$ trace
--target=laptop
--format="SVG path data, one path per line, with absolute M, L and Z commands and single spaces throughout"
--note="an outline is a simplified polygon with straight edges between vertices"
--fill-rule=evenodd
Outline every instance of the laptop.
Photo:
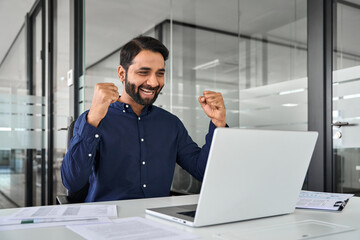
M 202 186 L 197 205 L 174 206 L 168 207 L 146 209 L 147 214 L 173 221 L 193 227 L 198 227 L 247 220 L 286 214 L 294 212 L 296 203 L 298 199 L 318 136 L 316 132 L 238 129 L 234 128 L 217 128 L 214 133 Z

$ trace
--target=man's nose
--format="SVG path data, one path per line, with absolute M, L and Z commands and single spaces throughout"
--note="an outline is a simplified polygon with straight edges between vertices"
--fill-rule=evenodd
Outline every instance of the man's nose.
M 156 74 L 151 74 L 148 79 L 147 82 L 147 84 L 151 86 L 152 87 L 157 87 L 159 84 Z

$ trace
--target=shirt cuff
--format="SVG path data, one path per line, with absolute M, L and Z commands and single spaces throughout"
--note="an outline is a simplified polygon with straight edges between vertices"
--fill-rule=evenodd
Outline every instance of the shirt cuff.
M 212 131 L 213 131 L 217 128 L 211 120 L 210 121 L 209 128 L 209 132 Z M 227 123 L 225 127 L 228 128 L 229 128 L 228 124 Z
M 78 119 L 79 123 L 79 128 L 78 135 L 83 139 L 88 140 L 86 141 L 91 142 L 95 139 L 100 139 L 101 135 L 101 129 L 100 125 L 97 127 L 95 127 L 90 124 L 86 121 L 86 117 L 88 113 L 87 112 L 83 114 L 82 114 L 80 118 Z
M 211 120 L 210 119 L 209 130 L 208 132 L 212 132 L 217 128 Z

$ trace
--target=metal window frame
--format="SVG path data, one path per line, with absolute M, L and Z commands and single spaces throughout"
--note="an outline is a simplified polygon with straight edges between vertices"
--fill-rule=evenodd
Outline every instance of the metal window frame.
M 48 160 L 47 175 L 47 203 L 52 205 L 54 201 L 53 184 L 54 184 L 53 177 L 54 150 L 54 67 L 55 67 L 53 47 L 54 45 L 54 15 L 55 7 L 54 0 L 48 0 L 48 51 L 48 99 L 47 103 L 48 105 L 48 113 L 47 111 L 48 117 L 48 137 L 47 141 L 48 152 L 47 156 Z
M 73 14 L 72 18 L 73 20 L 73 26 L 74 30 L 73 34 L 74 56 L 73 55 L 74 62 L 73 66 L 74 86 L 73 97 L 74 95 L 74 119 L 78 118 L 80 114 L 79 109 L 80 109 L 79 94 L 80 78 L 84 73 L 84 54 L 83 56 L 84 48 L 84 0 L 75 0 L 73 6 L 73 11 L 71 11 Z
M 307 188 L 310 190 L 331 192 L 335 190 L 334 175 L 335 168 L 333 160 L 332 147 L 332 129 L 331 125 L 332 121 L 332 85 L 333 55 L 333 18 L 334 0 L 307 0 L 308 22 L 308 78 L 308 131 L 317 131 L 319 135 L 307 176 Z
M 32 44 L 32 26 L 30 18 L 30 14 L 28 13 L 25 18 L 26 38 L 26 69 L 28 94 L 33 96 L 33 70 L 32 65 L 33 67 L 32 58 L 33 53 Z M 32 164 L 33 156 L 32 152 L 30 149 L 26 149 L 26 159 L 25 182 L 25 206 L 32 206 L 33 204 L 33 163 Z
M 41 11 L 41 58 L 42 59 L 41 66 L 41 91 L 42 97 L 46 97 L 46 58 L 45 54 L 46 44 L 46 13 L 45 8 L 46 4 L 45 0 L 37 0 L 34 4 L 30 11 L 26 14 L 25 18 L 26 38 L 26 71 L 27 79 L 28 95 L 34 95 L 33 82 L 34 84 L 33 73 L 33 65 L 34 67 L 33 58 L 33 36 L 34 38 L 33 28 L 34 20 L 38 15 Z M 37 149 L 27 149 L 26 160 L 26 168 L 25 177 L 26 181 L 25 186 L 25 206 L 34 206 L 34 191 L 37 190 L 33 188 L 33 161 L 34 153 Z M 45 205 L 46 177 L 46 149 L 42 148 L 41 151 L 41 205 Z

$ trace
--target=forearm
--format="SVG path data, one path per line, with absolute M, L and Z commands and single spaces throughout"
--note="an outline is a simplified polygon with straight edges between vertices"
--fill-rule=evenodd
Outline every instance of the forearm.
M 96 144 L 88 144 L 86 141 L 82 140 L 70 147 L 64 158 L 62 163 L 61 170 L 62 181 L 65 187 L 71 192 L 75 192 L 81 189 L 88 181 L 94 161 L 96 154 Z
M 185 143 L 181 149 L 179 149 L 178 161 L 179 165 L 189 172 L 191 175 L 200 181 L 202 181 L 204 175 L 208 157 L 211 144 L 214 131 L 217 127 L 210 121 L 208 133 L 205 138 L 206 142 L 200 149 L 195 142 L 193 142 L 189 136 L 185 138 L 183 142 Z
M 211 145 L 214 132 L 217 126 L 214 125 L 213 121 L 211 121 L 209 125 L 209 129 L 207 134 L 205 138 L 205 143 L 202 147 L 198 157 L 197 160 L 197 169 L 196 169 L 199 176 L 201 176 L 201 179 L 198 180 L 202 181 L 205 171 L 207 163 L 209 153 Z
M 86 122 L 86 113 L 79 117 L 79 118 L 76 122 L 74 129 L 74 135 L 71 141 L 68 151 L 65 156 L 61 168 L 61 172 L 62 180 L 64 185 L 70 192 L 74 192 L 82 188 L 88 181 L 92 168 L 100 140 L 101 132 L 100 128 L 96 128 L 92 126 Z

